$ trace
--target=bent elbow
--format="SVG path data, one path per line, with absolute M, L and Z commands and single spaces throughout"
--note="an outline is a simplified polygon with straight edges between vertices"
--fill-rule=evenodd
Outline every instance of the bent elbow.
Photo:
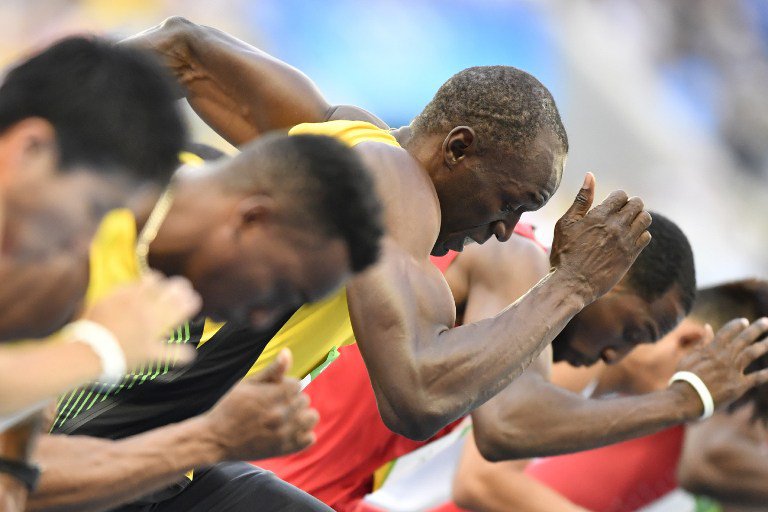
M 507 460 L 524 459 L 537 455 L 531 451 L 527 444 L 526 436 L 509 430 L 504 430 L 489 428 L 483 428 L 479 425 L 475 425 L 474 432 L 476 446 L 483 458 L 490 462 L 498 462 Z
M 401 410 L 401 414 L 387 413 L 389 414 L 382 413 L 382 419 L 386 427 L 393 432 L 414 441 L 426 441 L 435 435 L 444 426 L 433 417 L 427 414 L 410 412 L 403 414 Z

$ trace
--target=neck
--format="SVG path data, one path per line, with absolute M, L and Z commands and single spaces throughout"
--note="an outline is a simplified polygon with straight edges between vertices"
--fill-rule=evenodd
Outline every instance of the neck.
M 410 126 L 404 126 L 391 132 L 400 145 L 404 149 L 432 176 L 434 170 L 440 167 L 441 163 L 441 151 L 435 151 L 435 148 L 442 148 L 443 136 L 434 134 L 415 136 L 412 131 Z

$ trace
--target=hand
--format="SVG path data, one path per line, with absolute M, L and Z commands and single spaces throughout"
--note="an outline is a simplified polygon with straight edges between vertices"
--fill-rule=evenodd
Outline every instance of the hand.
M 215 444 L 221 448 L 221 460 L 250 460 L 271 457 L 298 451 L 314 443 L 315 437 L 312 431 L 319 419 L 317 411 L 309 408 L 309 398 L 300 392 L 299 380 L 285 376 L 292 363 L 291 352 L 286 349 L 281 352 L 273 363 L 255 377 L 241 382 L 219 401 L 206 415 Z
M 151 272 L 143 277 L 139 282 L 119 288 L 90 307 L 85 311 L 83 318 L 97 323 L 108 329 L 117 339 L 124 351 L 128 367 L 132 368 L 148 362 L 166 359 L 169 355 L 169 351 L 173 351 L 176 364 L 186 364 L 194 358 L 194 349 L 181 344 L 167 344 L 166 342 L 172 330 L 194 315 L 201 308 L 201 300 L 187 279 L 180 277 L 164 278 L 159 273 Z
M 606 293 L 618 283 L 643 249 L 652 239 L 647 230 L 651 223 L 651 215 L 643 209 L 643 201 L 636 197 L 630 198 L 622 191 L 613 192 L 599 205 L 590 211 L 594 199 L 595 179 L 591 173 L 587 173 L 583 185 L 571 207 L 556 224 L 550 258 L 551 265 L 558 271 L 575 279 L 586 302 L 590 303 Z
M 197 25 L 178 15 L 168 18 L 158 25 L 123 40 L 119 44 L 152 52 L 161 59 L 168 69 L 179 77 L 185 70 L 189 70 L 192 56 L 186 41 L 186 32 Z
M 711 327 L 708 326 L 710 341 L 688 355 L 679 363 L 677 370 L 693 372 L 705 383 L 713 398 L 716 409 L 725 406 L 737 399 L 751 388 L 768 382 L 768 368 L 745 374 L 745 370 L 751 362 L 768 352 L 768 339 L 755 343 L 755 341 L 768 331 L 768 318 L 761 318 L 750 325 L 746 319 L 739 319 L 731 321 L 718 331 L 717 335 L 712 335 Z M 693 418 L 701 415 L 701 402 L 688 383 L 676 382 L 671 386 L 691 396 L 691 401 L 696 404 L 696 409 L 693 413 Z

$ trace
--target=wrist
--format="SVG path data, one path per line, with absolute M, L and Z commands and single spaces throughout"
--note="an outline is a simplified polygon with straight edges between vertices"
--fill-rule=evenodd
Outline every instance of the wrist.
M 17 483 L 16 488 L 19 484 L 28 492 L 34 491 L 39 480 L 40 474 L 40 469 L 36 466 L 25 462 L 2 458 L 0 458 L 0 473 L 7 477 L 9 482 L 15 480 Z
M 99 360 L 100 374 L 97 381 L 101 383 L 112 384 L 119 382 L 127 372 L 127 363 L 125 354 L 115 335 L 108 329 L 98 323 L 87 320 L 78 320 L 66 326 L 63 333 L 72 343 L 78 343 L 87 345 Z
M 695 392 L 698 402 L 702 406 L 698 408 L 701 413 L 698 418 L 703 420 L 712 416 L 715 410 L 715 405 L 713 397 L 707 386 L 701 378 L 696 374 L 690 371 L 678 371 L 672 377 L 669 382 L 670 387 L 672 384 L 682 383 L 686 385 Z
M 200 452 L 205 460 L 198 466 L 212 465 L 229 459 L 229 451 L 230 451 L 224 440 L 224 436 L 218 435 L 218 429 L 215 421 L 207 413 L 186 421 L 192 424 L 192 428 L 200 443 Z
M 685 382 L 680 381 L 676 381 L 669 384 L 667 391 L 674 396 L 674 409 L 678 415 L 678 420 L 682 422 L 686 422 L 699 419 L 703 413 L 703 405 L 697 393 L 690 385 Z
M 550 273 L 550 278 L 557 289 L 562 290 L 568 299 L 574 302 L 572 303 L 579 311 L 591 303 L 596 299 L 591 286 L 586 278 L 581 274 L 572 271 L 562 267 L 554 267 Z

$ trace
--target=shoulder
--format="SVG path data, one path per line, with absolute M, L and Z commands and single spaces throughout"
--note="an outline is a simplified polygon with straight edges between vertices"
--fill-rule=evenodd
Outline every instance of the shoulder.
M 457 259 L 456 264 L 459 265 L 475 279 L 481 279 L 486 278 L 492 282 L 501 283 L 512 281 L 522 281 L 529 282 L 531 286 L 544 276 L 549 270 L 549 261 L 547 256 L 533 240 L 519 235 L 514 235 L 506 242 L 500 242 L 493 237 L 482 245 L 468 245 Z
M 364 142 L 354 147 L 363 160 L 373 177 L 385 211 L 385 222 L 389 235 L 399 242 L 416 251 L 415 255 L 426 257 L 432 249 L 440 228 L 440 204 L 434 187 L 425 169 L 406 151 L 402 148 L 375 142 Z
M 359 107 L 348 105 L 337 105 L 331 107 L 326 114 L 324 121 L 342 120 L 355 121 L 363 121 L 368 122 L 379 128 L 387 130 L 390 128 L 386 123 L 371 113 Z

